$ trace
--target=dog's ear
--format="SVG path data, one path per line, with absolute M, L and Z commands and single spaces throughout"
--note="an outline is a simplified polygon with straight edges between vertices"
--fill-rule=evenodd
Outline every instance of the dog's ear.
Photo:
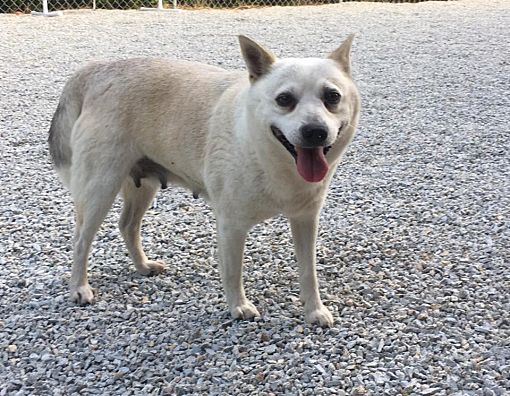
M 340 46 L 329 55 L 329 58 L 337 62 L 346 73 L 350 75 L 351 71 L 350 52 L 352 44 L 354 38 L 354 34 L 350 34 Z
M 239 40 L 241 51 L 249 72 L 250 81 L 254 82 L 269 71 L 276 58 L 270 51 L 264 48 L 246 36 L 240 35 Z

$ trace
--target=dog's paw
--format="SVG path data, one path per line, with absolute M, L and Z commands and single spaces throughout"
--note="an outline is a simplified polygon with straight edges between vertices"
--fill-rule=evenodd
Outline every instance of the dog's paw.
M 94 290 L 88 284 L 86 285 L 71 288 L 71 292 L 70 297 L 71 301 L 76 303 L 80 305 L 84 305 L 91 304 L 94 299 Z
M 165 269 L 165 264 L 162 260 L 154 261 L 149 260 L 140 265 L 137 266 L 136 269 L 138 273 L 144 276 L 153 276 L 161 274 Z
M 305 319 L 308 323 L 321 325 L 319 326 L 323 327 L 332 327 L 334 322 L 333 316 L 330 312 L 325 306 L 321 304 L 320 306 L 312 310 L 306 311 L 305 315 Z
M 255 317 L 259 317 L 260 315 L 259 311 L 257 309 L 251 302 L 247 301 L 245 303 L 235 306 L 230 309 L 231 314 L 234 319 L 241 319 L 246 320 L 251 319 Z

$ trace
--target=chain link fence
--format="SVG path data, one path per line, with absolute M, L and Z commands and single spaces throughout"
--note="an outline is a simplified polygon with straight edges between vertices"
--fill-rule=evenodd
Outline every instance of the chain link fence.
M 366 0 L 170 0 L 166 0 L 162 2 L 157 0 L 47 0 L 48 11 L 86 9 L 117 9 L 121 10 L 146 8 L 158 8 L 158 4 L 164 8 L 173 8 L 175 7 L 184 9 L 195 8 L 232 8 L 266 6 L 290 6 L 330 4 L 351 1 L 368 1 Z M 43 0 L 0 0 L 0 13 L 29 13 L 33 11 L 43 11 Z M 429 0 L 368 0 L 376 2 L 403 3 L 416 3 Z

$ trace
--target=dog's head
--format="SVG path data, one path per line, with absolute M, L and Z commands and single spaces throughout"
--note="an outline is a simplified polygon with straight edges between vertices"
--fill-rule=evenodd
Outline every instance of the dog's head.
M 334 51 L 326 58 L 298 58 L 278 59 L 269 51 L 245 36 L 239 36 L 241 51 L 247 66 L 251 83 L 249 109 L 261 125 L 268 138 L 278 145 L 280 150 L 287 150 L 290 159 L 294 158 L 298 172 L 307 182 L 318 182 L 324 179 L 331 165 L 336 162 L 351 139 L 358 118 L 359 106 L 359 95 L 355 85 L 351 78 L 350 51 L 353 35 L 351 35 Z

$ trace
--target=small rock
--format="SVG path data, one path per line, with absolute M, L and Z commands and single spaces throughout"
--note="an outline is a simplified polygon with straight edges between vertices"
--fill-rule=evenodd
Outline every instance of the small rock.
M 260 340 L 263 342 L 266 342 L 270 340 L 271 339 L 270 335 L 266 332 L 262 332 L 260 336 Z
M 376 384 L 381 385 L 383 385 L 389 381 L 389 379 L 386 373 L 380 372 L 376 372 L 372 374 L 372 375 Z
M 355 396 L 362 396 L 367 394 L 368 392 L 367 388 L 365 386 L 361 385 L 356 387 L 355 387 L 352 392 L 352 395 Z
M 427 312 L 425 311 L 421 312 L 420 312 L 417 317 L 420 320 L 427 320 L 428 318 L 429 317 Z

